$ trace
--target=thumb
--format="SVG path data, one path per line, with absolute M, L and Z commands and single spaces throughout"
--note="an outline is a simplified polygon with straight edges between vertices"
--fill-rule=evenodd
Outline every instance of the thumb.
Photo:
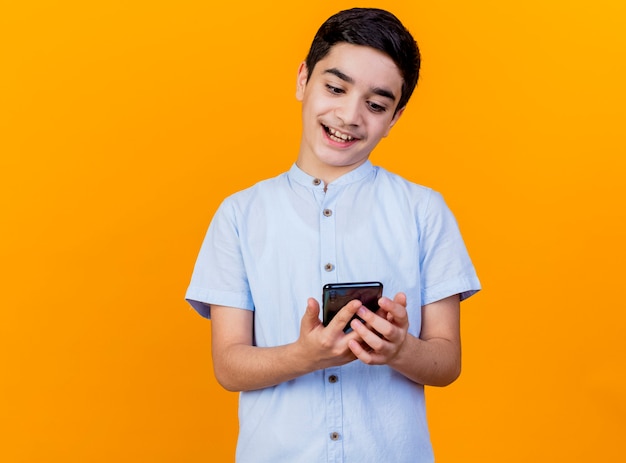
M 308 298 L 307 303 L 306 310 L 301 322 L 302 328 L 307 328 L 305 329 L 310 330 L 322 323 L 319 319 L 319 315 L 320 309 L 319 304 L 317 300 L 313 298 Z
M 407 301 L 406 294 L 401 292 L 400 292 L 396 294 L 393 301 L 405 307 L 406 309 Z

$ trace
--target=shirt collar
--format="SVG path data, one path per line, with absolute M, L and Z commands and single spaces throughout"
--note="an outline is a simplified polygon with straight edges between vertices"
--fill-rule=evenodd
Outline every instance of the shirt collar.
M 340 177 L 331 182 L 330 186 L 339 186 L 360 181 L 372 174 L 375 169 L 376 169 L 368 158 L 364 163 L 353 170 L 348 172 Z M 290 179 L 306 187 L 315 188 L 324 188 L 324 184 L 318 179 L 304 172 L 294 163 L 288 173 Z

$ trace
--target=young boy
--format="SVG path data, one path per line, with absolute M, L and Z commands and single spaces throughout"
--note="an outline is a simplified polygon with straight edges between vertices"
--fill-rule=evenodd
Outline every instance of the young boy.
M 288 172 L 226 198 L 214 216 L 199 255 L 186 298 L 201 315 L 212 319 L 212 352 L 216 378 L 227 390 L 240 391 L 238 462 L 433 462 L 424 406 L 424 385 L 446 386 L 459 376 L 461 363 L 459 302 L 481 289 L 453 216 L 439 194 L 372 165 L 367 157 L 399 119 L 418 80 L 420 57 L 415 40 L 394 15 L 380 9 L 353 9 L 335 14 L 322 25 L 298 74 L 296 96 L 302 103 L 302 136 L 297 160 Z M 384 294 L 375 313 L 353 299 L 325 327 L 320 319 L 320 296 L 325 283 L 371 281 L 383 282 Z M 348 322 L 353 330 L 343 331 Z

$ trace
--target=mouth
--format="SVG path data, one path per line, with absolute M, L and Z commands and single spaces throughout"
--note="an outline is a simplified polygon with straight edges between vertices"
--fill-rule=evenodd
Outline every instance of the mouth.
M 347 144 L 354 141 L 359 139 L 352 136 L 322 124 L 322 126 L 328 137 L 334 142 Z

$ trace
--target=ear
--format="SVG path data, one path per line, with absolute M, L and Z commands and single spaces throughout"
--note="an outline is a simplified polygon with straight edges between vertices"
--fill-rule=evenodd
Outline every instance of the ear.
M 396 124 L 400 117 L 403 113 L 406 107 L 405 105 L 404 107 L 398 110 L 391 121 L 383 137 L 387 137 L 393 126 Z
M 302 101 L 304 96 L 304 92 L 308 78 L 308 70 L 306 66 L 305 62 L 302 62 L 298 69 L 297 77 L 296 98 L 298 101 Z

